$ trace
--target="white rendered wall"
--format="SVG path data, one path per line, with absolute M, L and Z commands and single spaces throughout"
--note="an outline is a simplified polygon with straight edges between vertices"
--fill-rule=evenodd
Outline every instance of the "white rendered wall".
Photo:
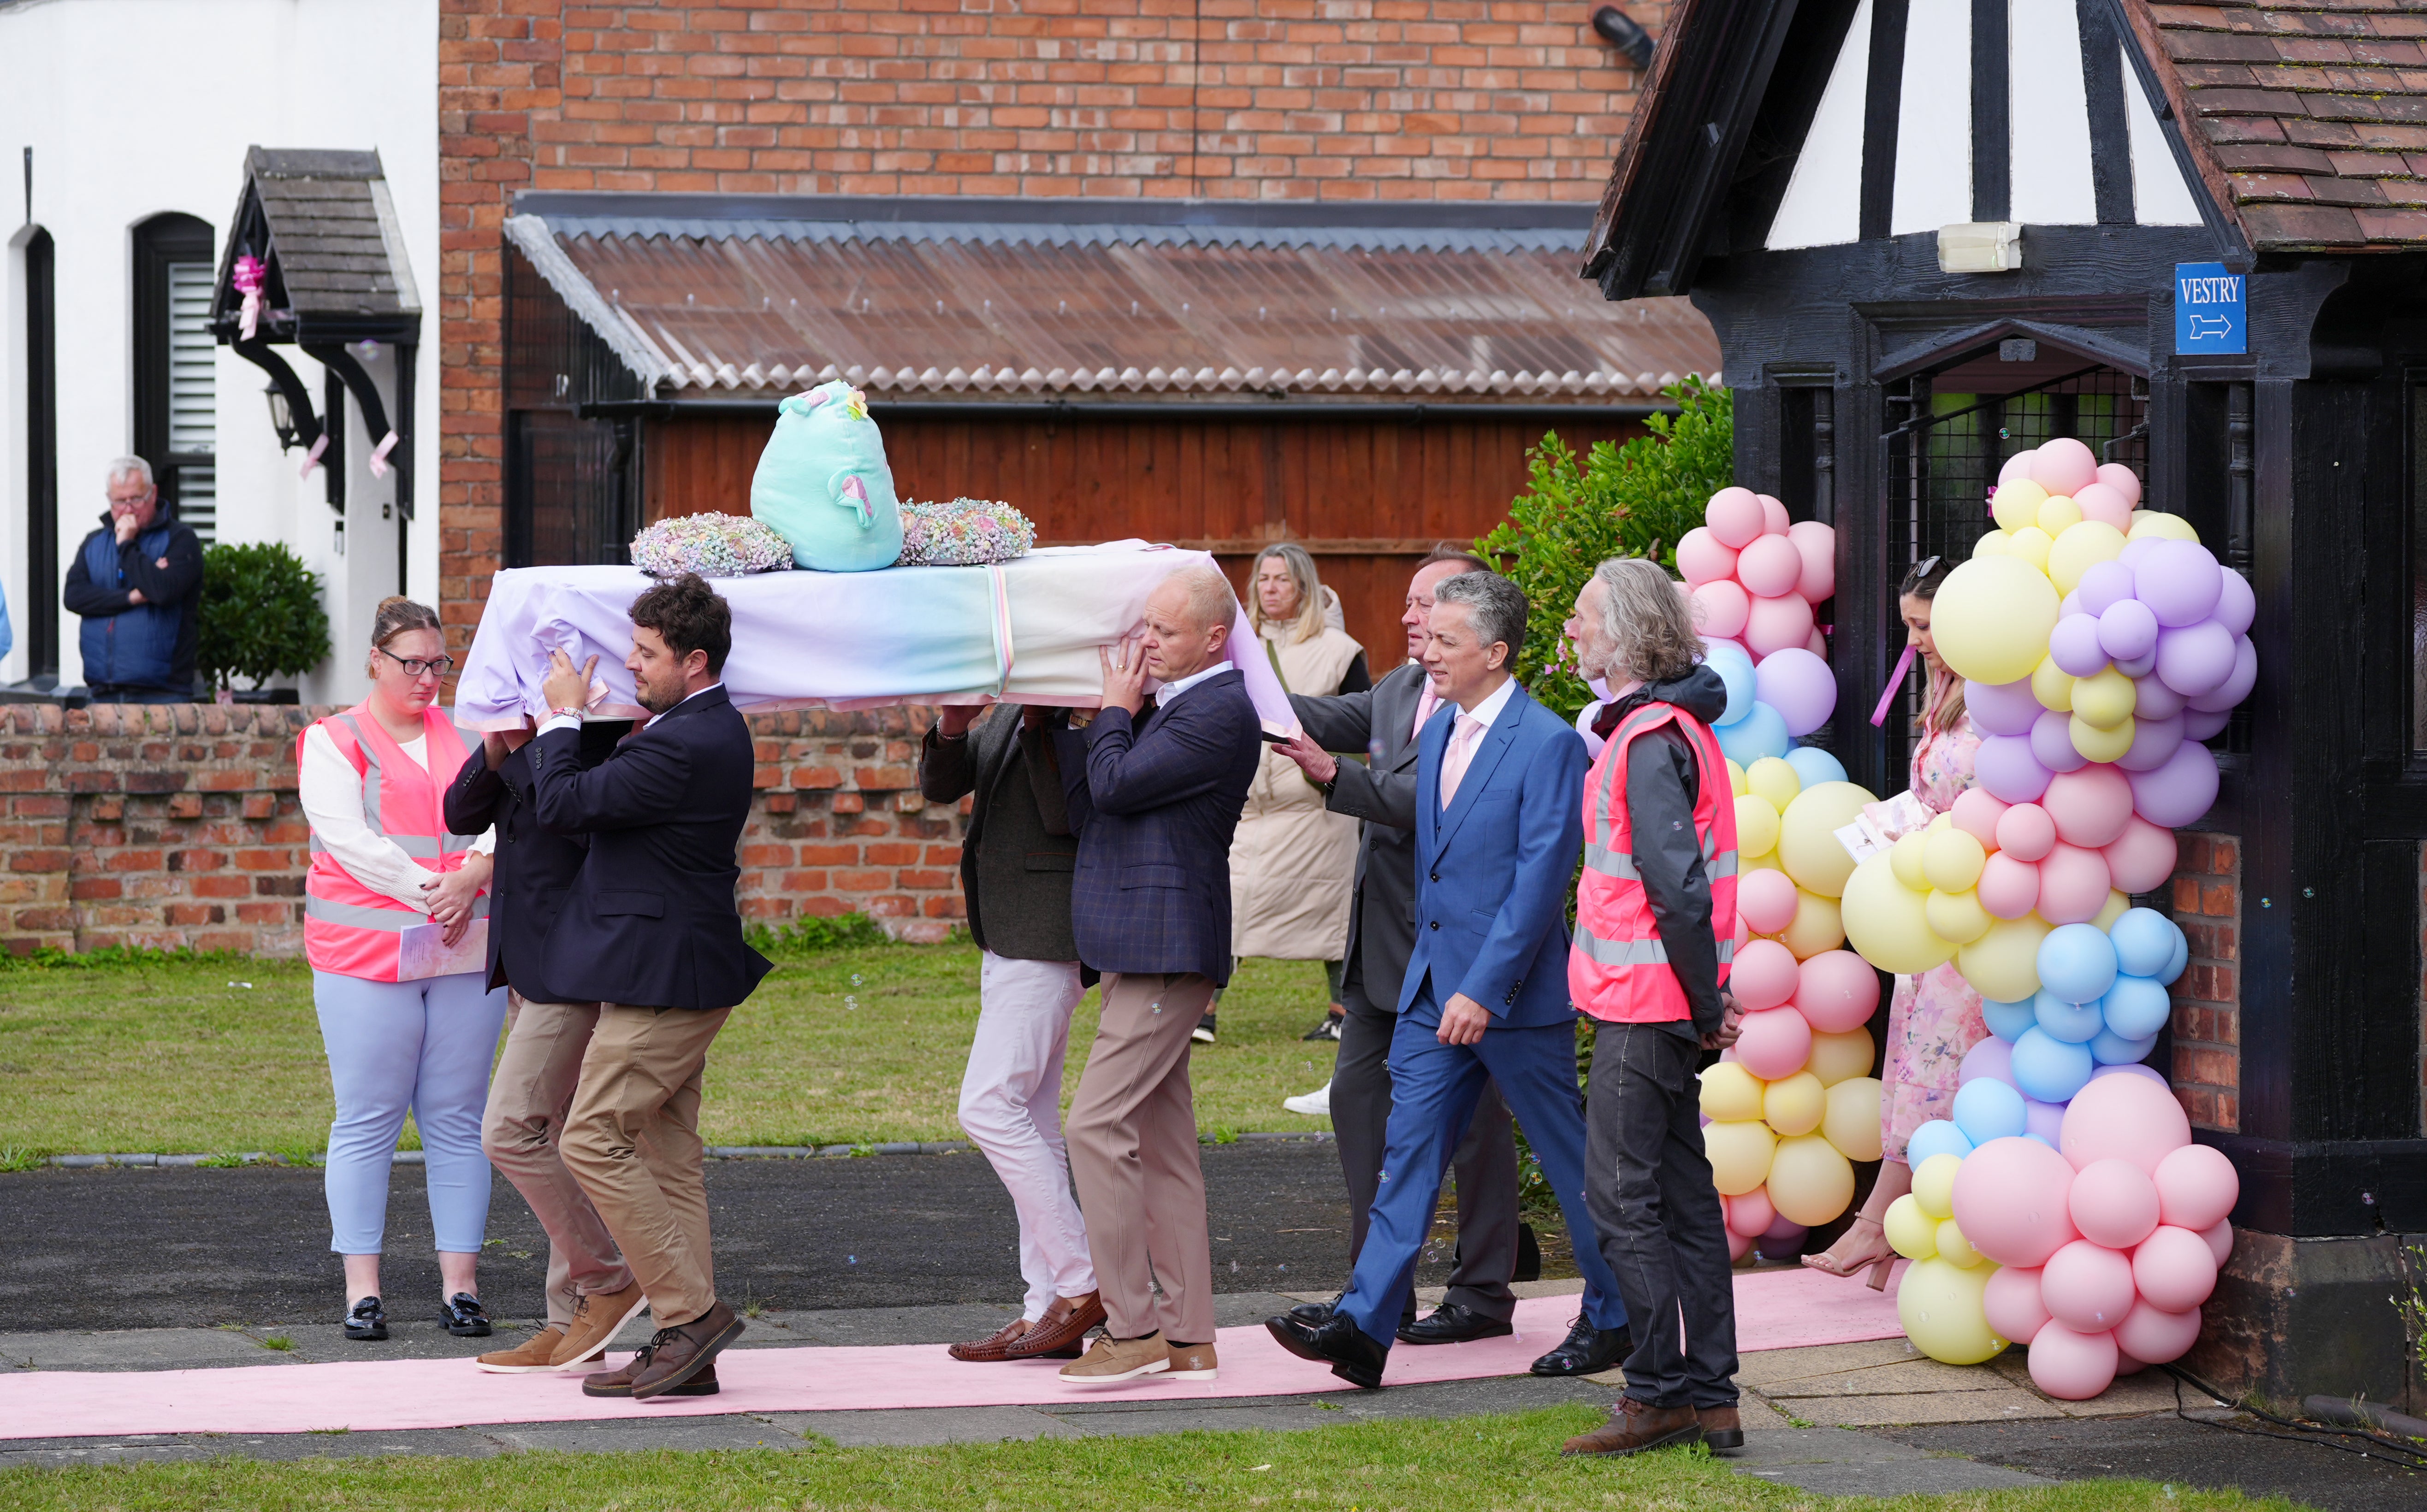
M 132 449 L 132 228 L 164 210 L 198 216 L 223 243 L 240 188 L 248 147 L 379 151 L 425 307 L 413 407 L 418 520 L 412 528 L 407 576 L 414 596 L 434 603 L 437 580 L 438 377 L 436 315 L 438 254 L 437 0 L 49 0 L 0 7 L 0 555 L 18 646 L 0 666 L 0 680 L 26 675 L 24 593 L 26 550 L 21 161 L 24 146 L 34 148 L 33 218 L 57 243 L 59 519 L 58 579 L 105 505 L 103 474 L 109 459 Z M 270 429 L 260 369 L 221 347 L 218 358 L 218 540 L 285 542 L 326 581 L 334 653 L 319 675 L 301 680 L 307 701 L 352 702 L 363 691 L 361 634 L 379 597 L 397 590 L 395 522 L 380 518 L 396 480 L 369 478 L 358 418 L 349 438 L 349 553 L 340 558 L 321 476 L 298 480 L 299 451 L 282 456 Z M 81 683 L 76 617 L 60 612 L 61 684 Z M 292 348 L 280 348 L 316 398 L 322 392 L 320 366 Z M 393 413 L 393 364 L 383 357 L 375 368 Z

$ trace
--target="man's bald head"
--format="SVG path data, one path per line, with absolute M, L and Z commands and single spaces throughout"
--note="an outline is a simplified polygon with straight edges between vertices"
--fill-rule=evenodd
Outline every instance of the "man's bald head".
M 1211 567 L 1193 567 L 1171 574 L 1150 594 L 1146 607 L 1144 648 L 1148 673 L 1165 683 L 1188 676 L 1221 659 L 1236 609 L 1236 599 L 1227 578 Z

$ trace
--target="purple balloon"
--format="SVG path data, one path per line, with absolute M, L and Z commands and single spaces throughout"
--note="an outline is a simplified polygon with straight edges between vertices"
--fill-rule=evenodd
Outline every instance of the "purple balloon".
M 2136 718 L 2163 719 L 2181 712 L 2186 706 L 2186 700 L 2155 676 L 2144 675 L 2135 680 L 2137 690 L 2135 710 Z
M 2152 771 L 2128 773 L 2136 813 L 2150 822 L 2165 828 L 2178 828 L 2195 821 L 2212 806 L 2218 792 L 2219 775 L 2215 758 L 2206 746 L 2186 740 L 2167 761 Z
M 2133 598 L 2133 573 L 2121 560 L 2093 562 L 2080 577 L 2074 595 L 2083 611 L 2101 616 L 2114 603 Z
M 2059 610 L 2060 619 L 2080 612 L 2082 609 L 2077 593 L 2068 593 L 2061 599 Z
M 2161 537 L 2144 537 L 2138 540 L 2129 541 L 2116 561 L 2137 573 L 2140 565 L 2160 543 Z
M 2230 710 L 2212 711 L 2187 709 L 2183 716 L 2185 723 L 2185 737 L 2187 741 L 2205 741 L 2224 729 L 2230 719 Z
M 2156 645 L 2158 630 L 2156 617 L 2147 606 L 2133 598 L 2123 598 L 2109 606 L 2095 620 L 2098 642 L 2109 658 L 2118 660 L 2130 660 L 2145 655 Z
M 2141 719 L 2136 712 L 2134 740 L 2126 752 L 2115 760 L 2114 765 L 2127 772 L 2151 771 L 2164 764 L 2183 741 L 2184 716 L 2178 712 L 2162 719 Z
M 2254 687 L 2257 670 L 2255 645 L 2245 635 L 2235 640 L 2233 669 L 2218 687 L 2191 700 L 2191 707 L 2202 712 L 2227 712 L 2247 697 Z
M 2211 618 L 2191 625 L 2161 630 L 2158 640 L 2157 675 L 2170 688 L 2191 699 L 2212 692 L 2230 678 L 2235 671 L 2237 651 L 2233 635 Z
M 1967 680 L 1964 686 L 1965 709 L 1976 730 L 1984 735 L 2015 736 L 2027 735 L 2043 709 L 2032 691 L 2028 677 L 2009 684 L 1992 685 Z
M 2012 1044 L 1993 1035 L 1978 1043 L 1963 1056 L 1959 1068 L 1959 1087 L 1983 1076 L 2012 1086 Z
M 2157 662 L 2155 648 L 2139 658 L 2114 662 L 2116 670 L 2128 678 L 2137 680 L 2149 675 L 2155 669 Z
M 2161 627 L 2190 626 L 2208 618 L 2216 607 L 2222 589 L 2222 572 L 2212 553 L 2195 542 L 2163 539 L 2135 567 L 2135 596 L 2150 608 Z
M 2039 1138 L 2052 1146 L 2058 1146 L 2063 1116 L 2069 1104 L 2044 1102 L 2026 1097 L 2026 1136 Z
M 2033 755 L 2033 740 L 2023 737 L 1990 736 L 1983 739 L 1975 756 L 1976 777 L 1979 786 L 2003 802 L 2011 805 L 2035 801 L 2044 794 L 2052 774 Z
M 1779 710 L 1790 737 L 1800 737 L 1827 723 L 1836 703 L 1837 688 L 1828 662 L 1806 648 L 1794 647 L 1777 651 L 1763 658 L 1756 669 L 1756 698 Z
M 2082 677 L 2093 675 L 2107 665 L 2109 658 L 2101 643 L 2101 621 L 2083 612 L 2060 618 L 2051 634 L 2049 653 L 2060 668 L 2072 676 Z
M 2256 607 L 2255 594 L 2248 581 L 2239 572 L 2225 571 L 2221 579 L 2221 593 L 2213 615 L 2229 631 L 2237 635 L 2246 634 L 2255 619 Z
M 2032 755 L 2039 763 L 2052 773 L 2068 772 L 2081 769 L 2089 761 L 2074 745 L 2071 738 L 2069 714 L 2043 709 L 2031 731 L 2029 739 Z

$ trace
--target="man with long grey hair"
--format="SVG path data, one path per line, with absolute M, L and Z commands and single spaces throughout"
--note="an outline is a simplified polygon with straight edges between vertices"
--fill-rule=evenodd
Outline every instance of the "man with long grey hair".
M 1724 990 L 1735 931 L 1735 836 L 1732 787 L 1711 724 L 1725 709 L 1728 692 L 1717 672 L 1697 663 L 1703 650 L 1679 588 L 1655 562 L 1621 558 L 1602 562 L 1577 597 L 1566 628 L 1586 675 L 1604 677 L 1612 693 L 1593 727 L 1606 743 L 1585 781 L 1585 861 L 1567 978 L 1570 998 L 1598 1023 L 1588 1105 L 1587 1201 L 1604 1260 L 1632 1318 L 1682 1320 L 1683 1325 L 1640 1328 L 1624 1364 L 1627 1390 L 1604 1427 L 1567 1441 L 1567 1455 L 1621 1455 L 1701 1439 L 1717 1450 L 1741 1446 L 1730 1258 L 1723 1220 L 1700 1130 L 1696 1077 L 1700 1054 L 1734 1042 L 1740 1013 Z

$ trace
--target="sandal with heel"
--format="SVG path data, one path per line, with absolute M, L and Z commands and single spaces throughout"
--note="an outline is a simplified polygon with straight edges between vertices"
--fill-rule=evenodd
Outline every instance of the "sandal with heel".
M 1828 1252 L 1801 1257 L 1801 1264 L 1822 1274 L 1842 1278 L 1849 1278 L 1866 1272 L 1865 1283 L 1872 1291 L 1884 1291 L 1897 1258 L 1893 1250 L 1888 1248 L 1881 1231 L 1879 1240 L 1880 1253 L 1861 1255 L 1850 1264 L 1837 1260 Z M 1856 1225 L 1870 1224 L 1876 1233 L 1880 1227 L 1874 1220 L 1858 1215 Z

